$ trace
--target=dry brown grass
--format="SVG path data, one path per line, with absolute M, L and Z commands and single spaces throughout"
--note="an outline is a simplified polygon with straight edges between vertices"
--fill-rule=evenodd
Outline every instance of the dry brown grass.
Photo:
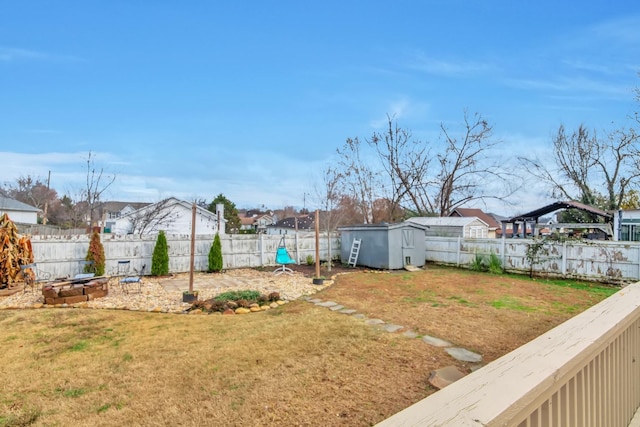
M 3 365 L 0 380 L 0 426 L 17 425 L 183 425 L 284 425 L 373 425 L 434 391 L 426 384 L 430 371 L 456 362 L 441 349 L 429 347 L 418 339 L 409 339 L 364 325 L 362 321 L 300 301 L 263 313 L 240 316 L 188 316 L 115 311 L 55 309 L 24 311 L 0 311 L 0 343 Z M 586 290 L 569 289 L 503 276 L 494 276 L 434 268 L 425 272 L 382 274 L 359 273 L 341 276 L 334 286 L 317 295 L 323 299 L 332 299 L 367 314 L 410 327 L 419 332 L 436 335 L 494 358 L 527 341 L 603 298 Z M 497 300 L 521 303 L 503 307 L 493 303 Z

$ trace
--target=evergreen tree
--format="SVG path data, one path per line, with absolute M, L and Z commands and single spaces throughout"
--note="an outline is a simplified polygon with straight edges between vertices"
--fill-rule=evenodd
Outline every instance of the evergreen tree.
M 94 264 L 89 264 L 85 265 L 84 270 L 85 273 L 95 273 L 96 276 L 100 276 L 104 275 L 105 271 L 105 259 L 104 248 L 101 242 L 99 233 L 93 231 L 85 260 L 90 261 Z
M 208 259 L 208 272 L 220 272 L 223 267 L 223 263 L 221 243 L 219 235 L 216 233 L 214 240 L 209 252 Z
M 169 262 L 168 247 L 166 237 L 164 231 L 160 231 L 157 238 L 152 257 L 151 274 L 153 276 L 165 276 L 169 274 Z
M 216 212 L 216 205 L 220 203 L 224 205 L 224 219 L 226 220 L 225 231 L 228 234 L 237 233 L 239 232 L 241 223 L 237 208 L 236 208 L 235 204 L 228 199 L 221 193 L 212 201 L 208 208 L 208 210 L 214 213 Z

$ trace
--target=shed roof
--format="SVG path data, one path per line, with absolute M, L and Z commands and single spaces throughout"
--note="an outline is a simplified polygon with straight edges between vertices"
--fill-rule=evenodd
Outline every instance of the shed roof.
M 414 217 L 407 220 L 407 221 L 416 223 L 421 225 L 430 226 L 446 226 L 463 227 L 472 223 L 476 221 L 480 221 L 483 224 L 488 227 L 487 223 L 481 219 L 477 217 Z
M 5 210 L 19 211 L 28 212 L 39 212 L 40 209 L 14 199 L 2 196 L 0 196 L 0 209 Z

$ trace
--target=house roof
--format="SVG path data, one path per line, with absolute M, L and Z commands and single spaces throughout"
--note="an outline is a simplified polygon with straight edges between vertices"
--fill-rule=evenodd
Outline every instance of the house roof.
M 559 201 L 543 207 L 511 218 L 502 222 L 507 222 L 511 223 L 519 221 L 530 220 L 534 220 L 537 222 L 540 216 L 562 209 L 577 209 L 600 216 L 606 219 L 611 219 L 612 215 L 600 209 L 575 201 Z
M 315 226 L 314 218 L 308 214 L 303 216 L 295 217 L 289 217 L 279 221 L 272 225 L 267 225 L 268 228 L 281 228 L 296 229 L 296 217 L 297 219 L 297 230 L 309 230 L 314 228 Z
M 135 210 L 140 209 L 151 204 L 152 203 L 146 202 L 133 202 L 111 201 L 101 202 L 98 208 L 108 212 L 119 212 L 123 210 L 126 206 L 130 206 Z
M 449 216 L 470 217 L 476 217 L 482 220 L 488 225 L 490 229 L 496 229 L 501 227 L 497 220 L 492 216 L 484 212 L 480 209 L 474 208 L 456 208 Z
M 131 217 L 138 215 L 142 211 L 147 209 L 151 209 L 159 204 L 164 203 L 164 208 L 169 208 L 175 206 L 180 206 L 186 209 L 191 209 L 193 205 L 192 203 L 174 198 L 174 196 L 152 204 L 148 204 L 141 208 L 127 214 L 120 219 Z M 217 215 L 214 213 L 200 206 L 196 205 L 197 214 L 198 213 L 213 220 L 217 220 Z M 221 218 L 222 223 L 226 222 L 225 218 Z
M 25 212 L 39 212 L 40 209 L 14 199 L 2 196 L 0 196 L 0 210 L 22 211 Z
M 479 221 L 485 225 L 488 226 L 486 222 L 481 219 L 477 217 L 414 217 L 409 219 L 406 221 L 413 222 L 421 225 L 432 226 L 452 226 L 463 227 L 475 221 Z

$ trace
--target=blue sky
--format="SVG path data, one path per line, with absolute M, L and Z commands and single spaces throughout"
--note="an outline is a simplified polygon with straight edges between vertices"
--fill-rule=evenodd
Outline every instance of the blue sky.
M 500 1 L 257 1 L 220 2 L 200 1 L 25 1 L 0 3 L 0 182 L 13 181 L 20 175 L 45 176 L 51 170 L 51 185 L 61 193 L 75 194 L 84 182 L 87 151 L 94 151 L 96 164 L 118 175 L 106 198 L 114 200 L 156 201 L 169 196 L 211 199 L 221 192 L 240 207 L 317 206 L 313 194 L 319 171 L 335 160 L 335 151 L 349 137 L 366 138 L 381 130 L 387 114 L 395 114 L 398 124 L 419 139 L 436 141 L 440 123 L 459 124 L 465 111 L 481 113 L 492 125 L 507 157 L 548 154 L 552 135 L 561 123 L 570 129 L 582 123 L 599 130 L 625 124 L 627 116 L 640 109 L 633 91 L 640 83 L 640 3 L 628 0 L 614 2 Z M 527 194 L 522 192 L 512 198 L 513 206 L 492 205 L 490 210 L 508 214 L 539 206 L 544 193 Z

